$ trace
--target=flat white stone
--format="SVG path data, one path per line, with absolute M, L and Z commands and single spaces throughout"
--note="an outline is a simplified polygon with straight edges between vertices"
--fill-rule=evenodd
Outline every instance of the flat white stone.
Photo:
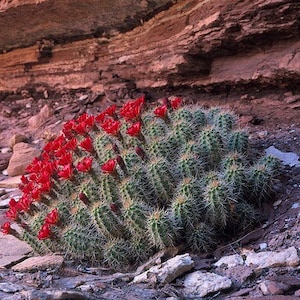
M 234 267 L 238 265 L 243 265 L 244 263 L 244 261 L 241 255 L 237 254 L 232 255 L 226 256 L 225 256 L 220 259 L 215 263 L 214 262 L 214 266 L 219 267 L 223 266 L 221 265 L 231 268 L 229 267 Z
M 226 277 L 221 276 L 213 273 L 204 273 L 200 271 L 196 271 L 185 276 L 183 293 L 184 293 L 187 299 L 197 299 L 200 297 L 204 297 L 209 294 L 215 292 L 230 288 L 232 284 L 231 280 Z
M 19 285 L 8 282 L 1 282 L 0 285 L 0 291 L 7 293 L 14 293 L 22 290 L 24 288 Z
M 267 155 L 271 155 L 281 160 L 284 165 L 288 165 L 292 167 L 294 166 L 296 167 L 300 167 L 300 165 L 299 156 L 296 154 L 292 152 L 282 152 L 274 147 L 275 146 L 270 146 L 270 147 L 265 150 L 265 151 Z
M 12 256 L 4 256 L 0 258 L 0 268 L 5 268 L 10 266 L 10 265 L 18 263 L 26 258 L 26 256 L 24 255 L 14 255 Z
M 48 256 L 31 257 L 16 265 L 12 267 L 12 270 L 15 271 L 22 272 L 26 272 L 36 270 L 45 270 L 49 268 L 60 268 L 64 260 L 63 256 L 55 255 L 46 255 Z
M 297 249 L 295 247 L 291 247 L 289 248 L 279 252 L 268 251 L 264 252 L 254 253 L 248 253 L 246 258 L 245 263 L 248 266 L 256 266 L 257 269 L 260 269 L 269 267 L 292 266 L 297 266 L 299 263 L 299 258 L 297 253 Z
M 13 176 L 15 177 L 11 177 L 4 180 L 0 181 L 0 188 L 18 188 L 20 183 L 21 183 L 21 176 Z
M 7 256 L 22 256 L 27 254 L 31 252 L 32 248 L 26 243 L 24 241 L 20 241 L 20 240 L 11 235 L 4 235 L 4 234 L 0 232 L 0 255 L 4 257 Z
M 145 282 L 145 283 L 149 282 L 149 277 L 155 277 L 155 281 L 162 283 L 167 283 L 171 282 L 176 278 L 186 272 L 191 270 L 195 264 L 189 254 L 184 254 L 182 255 L 178 255 L 157 266 L 153 266 L 148 270 L 134 277 L 132 283 L 141 283 Z

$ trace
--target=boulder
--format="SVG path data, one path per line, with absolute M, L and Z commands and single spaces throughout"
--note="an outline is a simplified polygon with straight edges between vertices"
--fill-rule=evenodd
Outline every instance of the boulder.
M 205 273 L 200 271 L 196 271 L 185 276 L 184 283 L 184 289 L 183 291 L 187 299 L 199 299 L 211 293 L 220 291 L 226 289 L 230 288 L 232 284 L 231 280 L 226 277 L 221 276 L 216 274 L 207 272 Z
M 26 135 L 20 134 L 15 134 L 10 138 L 9 142 L 9 146 L 12 148 L 13 148 L 15 144 L 22 142 L 27 142 L 27 138 Z
M 13 147 L 13 153 L 9 161 L 9 166 L 8 164 L 7 171 L 9 176 L 14 176 L 21 175 L 25 174 L 25 170 L 27 166 L 31 163 L 34 158 L 39 156 L 41 152 L 41 151 L 37 149 L 33 146 L 27 143 L 22 142 L 17 144 Z
M 272 251 L 268 251 L 255 253 L 255 252 L 247 254 L 247 259 L 246 257 L 245 264 L 248 266 L 253 266 L 259 269 L 274 267 L 292 266 L 296 266 L 299 264 L 300 260 L 295 247 L 290 247 L 286 249 L 278 252 Z
M 62 265 L 64 260 L 63 256 L 55 255 L 48 255 L 46 256 L 32 257 L 28 258 L 20 263 L 19 263 L 12 267 L 12 270 L 20 272 L 31 272 L 39 270 L 45 270 L 49 268 L 60 268 Z
M 150 269 L 139 275 L 135 276 L 132 283 L 145 283 L 150 282 L 165 283 L 169 283 L 178 277 L 186 272 L 191 270 L 195 264 L 189 254 L 184 254 L 182 255 L 178 255 L 174 257 L 159 265 L 151 267 Z M 148 279 L 151 278 L 151 280 Z
M 51 108 L 50 108 L 48 104 L 44 105 L 38 114 L 29 118 L 28 123 L 29 123 L 29 127 L 33 129 L 37 129 L 43 124 L 54 114 L 54 110 Z

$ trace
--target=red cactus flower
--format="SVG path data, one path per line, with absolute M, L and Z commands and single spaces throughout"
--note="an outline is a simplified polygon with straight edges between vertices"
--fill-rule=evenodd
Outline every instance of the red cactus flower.
M 71 164 L 66 164 L 68 165 L 63 166 L 63 168 L 57 173 L 60 178 L 65 179 L 70 179 L 73 175 L 73 169 Z
M 9 202 L 9 208 L 16 208 L 18 203 L 14 198 L 11 198 Z
M 107 115 L 106 116 L 105 112 L 102 112 L 96 116 L 95 119 L 96 122 L 102 124 L 104 121 Z
M 59 220 L 58 209 L 57 208 L 53 209 L 50 213 L 48 213 L 45 219 L 45 224 L 53 225 L 57 224 L 58 220 Z
M 110 174 L 114 172 L 116 167 L 116 161 L 115 159 L 111 159 L 106 162 L 106 163 L 101 166 L 101 169 L 103 173 L 106 173 Z
M 107 119 L 106 119 L 101 126 L 104 131 L 109 134 L 111 134 L 117 136 L 119 133 L 120 128 L 121 124 L 120 122 L 115 120 L 111 118 Z
M 139 122 L 134 123 L 131 127 L 129 127 L 126 132 L 126 133 L 131 136 L 138 136 L 140 134 L 141 130 L 141 123 Z
M 91 169 L 93 160 L 91 157 L 86 157 L 82 159 L 77 165 L 76 169 L 81 172 L 87 172 Z
M 32 181 L 29 182 L 29 183 L 25 185 L 21 188 L 22 192 L 26 194 L 30 194 L 35 187 L 35 183 Z
M 104 110 L 104 112 L 107 116 L 111 116 L 112 117 L 115 113 L 116 109 L 116 105 L 112 105 L 110 106 Z
M 25 176 L 23 175 L 22 174 L 21 179 L 22 184 L 28 184 L 29 182 L 28 178 Z
M 51 191 L 52 185 L 52 183 L 49 178 L 49 181 L 45 182 L 41 184 L 40 189 L 42 193 L 48 193 Z
M 38 239 L 41 240 L 47 239 L 51 237 L 51 232 L 50 225 L 46 223 L 44 223 L 41 228 L 38 234 Z
M 174 110 L 178 109 L 181 104 L 182 100 L 182 99 L 178 97 L 174 99 L 171 101 L 171 106 Z
M 93 153 L 94 151 L 92 139 L 91 137 L 88 137 L 82 141 L 79 145 L 81 148 L 90 153 Z
M 75 125 L 73 128 L 73 129 L 77 134 L 81 135 L 85 135 L 88 131 L 89 128 L 88 127 L 85 122 L 80 122 L 80 123 Z
M 73 129 L 75 125 L 76 127 L 76 122 L 73 118 L 72 120 L 66 122 L 63 127 L 62 131 L 66 138 L 69 139 L 73 138 Z
M 102 124 L 107 116 L 112 117 L 115 115 L 116 107 L 116 105 L 111 105 L 102 112 L 95 117 L 95 121 L 98 123 Z
M 163 105 L 158 107 L 154 110 L 155 117 L 156 116 L 161 118 L 165 118 L 165 117 L 167 113 L 167 105 Z
M 75 138 L 70 139 L 65 145 L 64 148 L 69 151 L 72 151 L 76 149 L 77 145 L 77 139 Z
M 77 120 L 78 123 L 83 123 L 86 129 L 87 130 L 88 130 L 94 126 L 95 122 L 95 117 L 87 114 L 88 113 L 85 113 L 81 115 Z
M 5 216 L 10 219 L 12 220 L 16 220 L 18 216 L 18 212 L 17 208 L 10 208 L 8 209 L 10 210 L 6 211 Z
M 25 170 L 28 173 L 35 173 L 39 172 L 42 167 L 42 163 L 36 156 L 31 163 L 31 164 L 28 165 Z
M 40 184 L 42 184 L 48 182 L 50 179 L 51 173 L 49 174 L 46 170 L 42 170 L 44 171 L 40 171 L 42 172 L 40 173 L 38 178 L 36 178 L 36 182 Z
M 19 201 L 17 205 L 17 208 L 21 211 L 22 211 L 26 212 L 30 210 L 31 204 L 33 200 L 28 195 L 24 194 L 23 194 Z
M 72 162 L 72 154 L 70 153 L 65 152 L 67 151 L 63 151 L 62 155 L 59 158 L 57 162 L 57 165 L 63 166 L 70 165 Z
M 128 102 L 123 105 L 120 111 L 120 115 L 126 119 L 126 121 L 132 121 L 138 119 L 140 115 L 142 105 L 144 104 L 144 96 L 142 96 L 134 101 Z
M 36 200 L 34 201 L 39 201 L 41 198 L 41 194 L 42 194 L 40 189 L 38 188 L 37 188 L 33 190 L 31 194 L 32 199 Z
M 11 231 L 11 226 L 10 222 L 8 222 L 4 223 L 1 227 L 1 232 L 4 234 L 9 234 Z

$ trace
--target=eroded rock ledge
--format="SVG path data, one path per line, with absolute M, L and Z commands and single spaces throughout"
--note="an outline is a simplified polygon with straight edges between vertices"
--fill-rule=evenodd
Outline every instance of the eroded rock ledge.
M 207 90 L 217 88 L 237 87 L 252 84 L 266 86 L 286 86 L 293 87 L 300 79 L 300 15 L 300 2 L 295 0 L 248 0 L 244 1 L 232 0 L 223 1 L 215 0 L 198 1 L 194 0 L 182 0 L 130 31 L 109 37 L 87 38 L 83 40 L 60 44 L 45 40 L 27 48 L 13 50 L 0 56 L 0 91 L 14 91 L 27 85 L 44 84 L 51 87 L 75 89 L 82 88 L 91 88 L 98 92 L 110 92 L 122 88 L 129 89 L 136 88 L 140 89 L 188 86 Z

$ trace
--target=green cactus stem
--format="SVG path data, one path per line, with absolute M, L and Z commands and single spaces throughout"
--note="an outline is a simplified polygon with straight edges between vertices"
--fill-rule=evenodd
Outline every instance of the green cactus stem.
M 148 219 L 147 224 L 148 233 L 150 234 L 150 238 L 153 245 L 159 249 L 164 249 L 162 248 L 170 247 L 175 245 L 178 234 L 174 225 L 172 221 L 168 215 L 166 211 L 160 210 L 156 210 L 150 215 Z

